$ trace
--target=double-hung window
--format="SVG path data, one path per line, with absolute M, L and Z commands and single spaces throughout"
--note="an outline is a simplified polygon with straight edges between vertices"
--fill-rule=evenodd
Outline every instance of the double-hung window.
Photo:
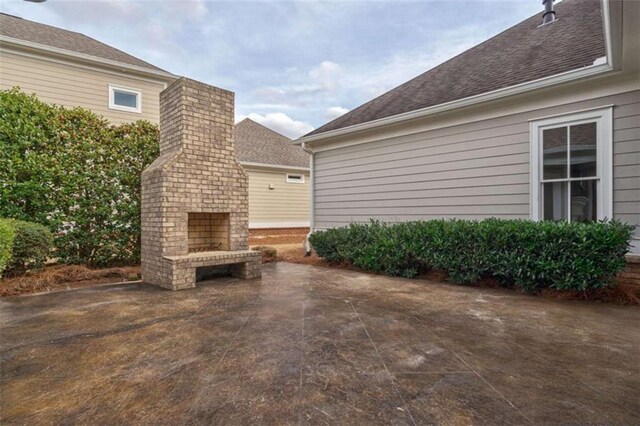
M 531 142 L 531 219 L 536 220 L 569 221 L 592 221 L 612 217 L 612 111 L 609 107 L 535 120 L 530 122 Z

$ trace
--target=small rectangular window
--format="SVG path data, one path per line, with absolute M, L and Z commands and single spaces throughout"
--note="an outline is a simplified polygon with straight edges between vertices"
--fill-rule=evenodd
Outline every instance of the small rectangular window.
M 298 174 L 286 174 L 286 182 L 289 183 L 304 183 L 304 175 Z
M 141 91 L 135 89 L 109 85 L 109 108 L 112 109 L 131 112 L 141 113 Z

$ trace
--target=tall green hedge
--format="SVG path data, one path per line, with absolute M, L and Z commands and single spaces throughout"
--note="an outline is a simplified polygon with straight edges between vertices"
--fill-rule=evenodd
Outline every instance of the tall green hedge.
M 399 276 L 412 277 L 423 271 L 438 269 L 448 272 L 450 280 L 457 283 L 472 283 L 484 277 L 494 277 L 506 286 L 516 285 L 530 291 L 542 288 L 552 288 L 564 290 L 584 290 L 605 287 L 613 282 L 616 274 L 624 268 L 633 227 L 615 221 L 592 223 L 540 222 L 515 220 L 488 219 L 481 221 L 453 220 L 439 220 L 386 224 L 374 221 L 368 224 L 354 224 L 311 234 L 311 242 L 317 254 L 331 262 L 348 262 L 359 268 Z
M 15 231 L 12 225 L 10 220 L 4 219 L 0 219 L 0 278 L 1 278 L 12 256 L 13 245 L 15 238 Z
M 156 158 L 159 150 L 157 126 L 147 121 L 139 121 L 130 124 L 112 125 L 105 119 L 84 108 L 70 109 L 44 103 L 16 88 L 0 92 L 0 216 L 36 222 L 46 225 L 53 233 L 56 250 L 55 256 L 62 262 L 95 265 L 138 263 L 140 254 L 140 177 L 142 170 Z

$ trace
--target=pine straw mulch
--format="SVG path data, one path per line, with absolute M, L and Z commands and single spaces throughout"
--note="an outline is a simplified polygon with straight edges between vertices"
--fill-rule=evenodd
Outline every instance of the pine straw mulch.
M 36 293 L 66 290 L 103 284 L 140 280 L 140 266 L 117 267 L 100 269 L 94 269 L 81 265 L 52 265 L 38 271 L 30 272 L 21 276 L 6 278 L 0 281 L 0 297 L 12 296 Z
M 133 266 L 98 269 L 93 269 L 80 265 L 52 265 L 42 270 L 29 273 L 23 276 L 6 278 L 0 282 L 0 297 L 73 289 L 103 284 L 140 280 L 140 266 Z M 640 305 L 640 286 L 621 284 L 613 288 L 601 289 L 584 292 L 544 289 L 534 294 L 543 297 L 570 300 L 585 300 L 626 305 Z M 305 256 L 305 251 L 301 243 L 292 243 L 272 246 L 277 249 L 277 261 L 282 261 L 315 266 L 354 270 L 367 273 L 348 264 L 330 264 L 314 253 L 310 256 Z M 447 282 L 447 274 L 442 271 L 431 271 L 418 277 L 437 282 Z M 472 285 L 476 287 L 501 287 L 495 280 L 484 279 Z M 263 264 L 276 260 L 270 256 L 266 256 L 263 252 Z
M 545 289 L 530 294 L 547 298 L 561 299 L 566 300 L 584 300 L 625 305 L 640 306 L 640 286 L 628 284 L 620 284 L 615 287 L 592 290 L 586 292 L 574 291 L 563 291 L 551 289 Z M 330 264 L 323 259 L 318 257 L 314 252 L 311 256 L 305 256 L 305 250 L 298 245 L 276 246 L 279 260 L 294 263 L 353 270 L 365 273 L 371 273 L 359 269 L 347 264 Z M 437 282 L 448 283 L 448 277 L 446 272 L 434 270 L 419 276 L 418 278 Z M 492 279 L 483 279 L 471 285 L 471 286 L 483 288 L 496 288 L 501 287 L 497 281 Z M 521 291 L 516 288 L 515 291 Z

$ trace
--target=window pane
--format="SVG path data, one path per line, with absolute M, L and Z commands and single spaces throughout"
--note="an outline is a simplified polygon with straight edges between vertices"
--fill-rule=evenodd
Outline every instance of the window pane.
M 567 177 L 567 127 L 549 129 L 543 131 L 543 179 L 555 179 Z
M 119 90 L 114 90 L 114 104 L 116 105 L 134 108 L 138 107 L 137 106 L 137 95 L 132 93 L 117 91 Z
M 543 193 L 544 211 L 543 216 L 544 220 L 552 220 L 556 221 L 563 220 L 567 220 L 568 216 L 568 183 L 566 182 L 543 183 Z
M 597 173 L 596 162 L 596 151 L 597 139 L 596 122 L 570 126 L 570 147 L 571 177 L 595 177 Z
M 593 221 L 597 220 L 597 180 L 589 180 L 587 181 L 575 181 L 571 183 L 571 215 L 572 221 Z

